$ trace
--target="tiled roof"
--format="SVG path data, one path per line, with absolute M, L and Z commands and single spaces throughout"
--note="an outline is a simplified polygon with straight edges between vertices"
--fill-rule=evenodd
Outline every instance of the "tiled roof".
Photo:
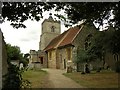
M 79 31 L 80 30 L 79 27 L 73 27 L 75 28 L 70 28 L 68 31 L 67 35 L 66 36 L 59 45 L 59 47 L 62 46 L 70 44 L 72 44 L 72 42 L 74 38 Z
M 79 28 L 78 26 L 74 27 L 73 27 L 64 32 L 52 40 L 44 50 L 46 51 L 51 49 L 55 49 L 55 48 L 67 45 L 72 44 L 73 41 L 81 29 L 82 27 Z

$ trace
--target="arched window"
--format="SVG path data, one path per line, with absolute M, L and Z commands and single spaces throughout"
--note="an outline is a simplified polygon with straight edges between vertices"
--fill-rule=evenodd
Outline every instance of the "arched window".
M 86 51 L 91 44 L 91 42 L 92 34 L 89 34 L 86 38 L 84 43 L 84 47 Z
M 55 32 L 55 26 L 51 26 L 51 32 Z

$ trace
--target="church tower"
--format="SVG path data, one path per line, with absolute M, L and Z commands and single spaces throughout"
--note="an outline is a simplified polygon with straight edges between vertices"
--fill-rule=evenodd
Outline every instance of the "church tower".
M 52 18 L 52 14 L 50 14 L 49 18 L 44 20 L 42 23 L 42 27 L 40 39 L 39 46 L 39 50 L 44 50 L 46 46 L 50 43 L 50 41 L 60 34 L 61 32 L 61 25 L 60 21 L 55 20 Z

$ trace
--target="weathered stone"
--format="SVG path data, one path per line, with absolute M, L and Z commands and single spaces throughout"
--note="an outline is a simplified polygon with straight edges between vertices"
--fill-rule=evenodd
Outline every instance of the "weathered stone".
M 30 63 L 29 64 L 30 66 L 34 66 L 34 65 L 31 65 L 34 63 L 35 64 L 34 61 L 35 62 L 40 62 L 40 65 L 37 64 L 37 66 L 36 64 L 35 66 L 39 67 L 40 66 L 40 67 L 44 67 L 45 68 L 49 66 L 48 63 L 47 59 L 47 55 L 45 51 L 44 50 L 46 46 L 50 43 L 50 41 L 61 33 L 61 26 L 60 21 L 53 20 L 52 15 L 51 17 L 51 14 L 49 18 L 44 20 L 42 24 L 41 35 L 40 35 L 39 50 L 38 51 L 32 50 L 30 52 Z M 52 67 L 57 67 L 53 64 L 56 64 L 51 62 L 50 65 L 51 63 Z M 54 61 L 53 59 L 52 61 Z
M 60 21 L 55 21 L 57 20 L 50 19 L 51 15 L 49 18 L 44 20 L 42 24 L 42 29 L 41 33 L 42 31 L 40 38 L 40 44 L 39 42 L 40 46 L 39 44 L 39 50 L 44 50 L 48 44 L 49 44 L 52 39 L 53 39 L 61 33 L 61 26 Z
M 69 44 L 68 46 L 66 42 L 68 41 L 66 40 L 66 42 L 65 41 L 63 41 L 65 39 L 65 37 L 69 37 L 69 38 L 67 38 L 69 40 L 70 36 L 68 36 L 70 32 L 70 30 L 72 30 L 72 28 L 68 30 L 68 33 L 65 34 L 65 32 L 63 34 L 61 34 L 62 39 L 56 45 L 55 48 L 47 51 L 48 52 L 48 65 L 49 65 L 49 67 L 53 67 L 53 66 L 56 66 L 57 69 L 65 69 L 68 70 L 69 73 L 69 67 L 72 67 L 72 68 L 75 67 L 75 65 L 73 61 L 75 61 L 75 59 L 77 58 L 77 51 L 78 49 L 84 49 L 84 42 L 85 42 L 85 40 L 88 35 L 93 34 L 95 32 L 95 27 L 87 26 L 86 24 L 84 27 L 82 26 L 80 28 L 76 28 L 76 30 L 78 30 L 78 32 L 75 34 L 74 38 L 72 39 L 72 44 Z M 66 44 L 63 46 L 62 47 L 59 47 L 59 45 L 61 42 L 66 43 Z M 51 64 L 54 63 L 55 65 Z M 53 47 L 52 44 L 51 47 Z M 69 64 L 69 62 L 72 62 Z M 84 66 L 83 66 L 83 69 L 84 69 Z M 50 53 L 52 53 L 50 54 Z M 50 55 L 52 55 L 50 56 Z M 74 27 L 73 27 L 74 28 Z M 70 34 L 71 35 L 71 34 Z M 60 37 L 60 36 L 59 36 Z M 63 36 L 63 37 L 62 36 Z M 54 39 L 53 39 L 54 40 Z M 54 41 L 53 41 L 54 42 Z M 70 42 L 71 43 L 71 42 Z M 52 58 L 52 59 L 51 59 Z

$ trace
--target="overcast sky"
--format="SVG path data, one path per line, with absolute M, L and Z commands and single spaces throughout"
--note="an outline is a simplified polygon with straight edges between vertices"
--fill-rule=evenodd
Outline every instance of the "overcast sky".
M 57 14 L 61 14 L 65 16 L 67 14 L 64 14 L 64 11 L 58 12 L 54 12 L 54 10 L 52 10 L 48 12 L 44 12 L 43 15 L 44 16 L 43 19 L 40 20 L 39 22 L 35 21 L 28 20 L 23 23 L 28 27 L 24 29 L 23 28 L 15 29 L 11 26 L 10 27 L 10 22 L 8 21 L 6 21 L 0 25 L 2 31 L 5 39 L 6 44 L 7 43 L 9 43 L 14 46 L 15 44 L 15 46 L 19 46 L 21 50 L 22 53 L 29 53 L 30 50 L 38 50 L 39 48 L 39 44 L 41 32 L 41 24 L 44 20 L 45 18 L 46 20 L 49 16 L 49 13 L 52 12 L 52 14 L 57 13 Z M 63 21 L 61 24 L 61 33 L 68 29 L 69 28 L 65 28 Z M 108 22 L 105 19 L 104 23 Z M 95 26 L 97 27 L 98 25 L 96 24 Z M 102 30 L 104 28 L 101 28 L 101 32 Z M 113 16 L 110 17 L 113 18 Z M 106 23 L 105 27 L 107 25 Z M 53 17 L 55 18 L 54 15 Z
M 49 12 L 44 13 L 44 18 L 39 21 L 40 22 L 28 20 L 23 23 L 28 27 L 24 29 L 23 28 L 15 29 L 11 26 L 10 27 L 10 22 L 6 21 L 0 25 L 2 31 L 4 36 L 5 40 L 6 43 L 10 43 L 12 45 L 19 46 L 21 50 L 22 53 L 29 53 L 30 49 L 34 50 L 38 50 L 39 48 L 39 44 L 41 32 L 41 23 L 42 23 L 44 19 L 49 17 Z M 61 32 L 63 32 L 68 29 L 64 27 L 63 22 L 61 26 L 62 28 Z

